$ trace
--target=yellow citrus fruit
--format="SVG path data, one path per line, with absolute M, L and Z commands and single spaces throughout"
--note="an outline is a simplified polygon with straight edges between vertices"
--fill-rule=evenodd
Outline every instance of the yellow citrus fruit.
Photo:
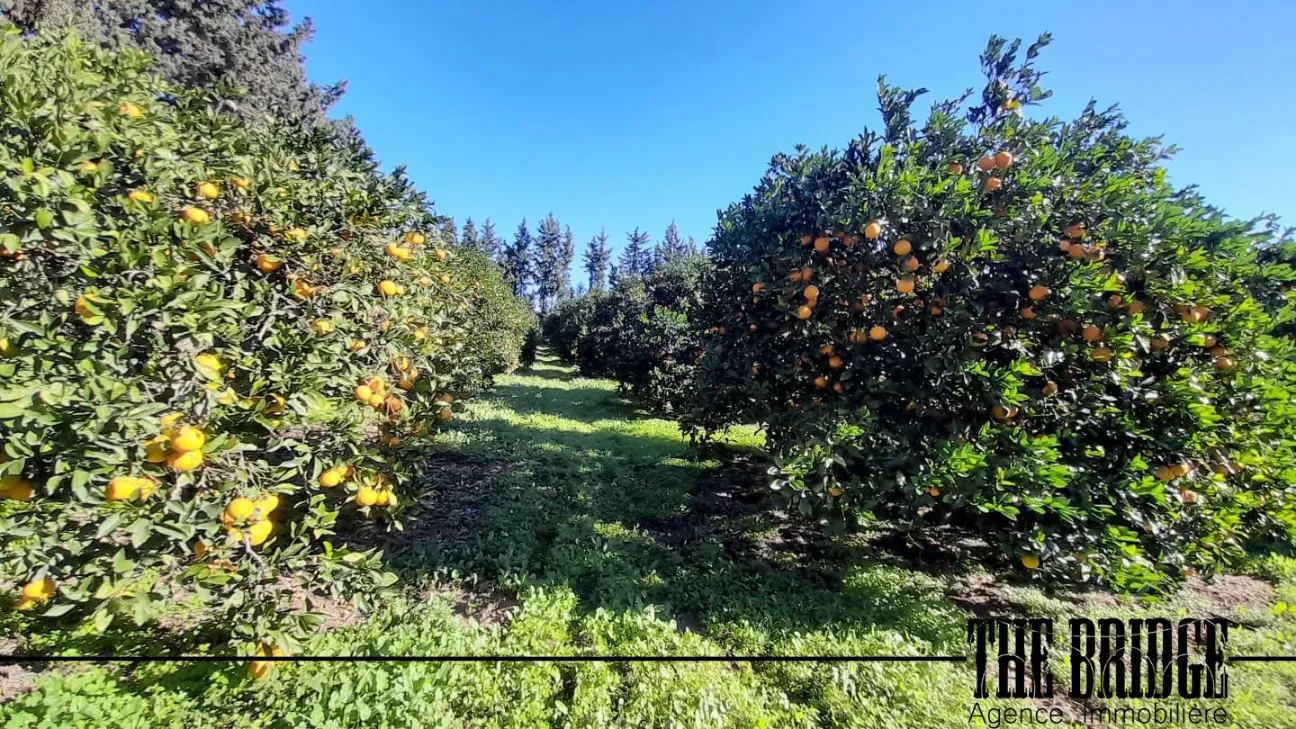
M 374 392 L 368 400 L 368 403 L 371 407 L 376 408 L 380 407 L 384 403 L 384 398 L 382 394 Z
M 356 400 L 363 402 L 368 402 L 373 395 L 375 394 L 369 386 L 365 385 L 360 385 L 355 388 L 353 393 Z
M 200 430 L 191 426 L 186 426 L 181 428 L 171 440 L 171 450 L 176 451 L 185 452 L 196 451 L 202 448 L 206 441 L 206 435 Z
M 188 472 L 196 469 L 203 463 L 204 457 L 201 450 L 186 451 L 188 452 L 174 451 L 168 456 L 167 464 L 174 470 L 178 472 Z
M 418 232 L 409 232 L 405 234 L 404 239 L 407 244 L 414 245 L 421 245 L 426 241 L 424 235 Z
M 135 497 L 140 488 L 140 480 L 132 476 L 117 476 L 110 480 L 105 491 L 105 498 L 109 501 L 118 501 L 129 500 Z
M 133 190 L 128 195 L 128 199 L 134 202 L 147 204 L 154 202 L 154 197 L 149 192 L 142 190 Z
M 227 518 L 235 523 L 240 522 L 248 518 L 254 511 L 256 507 L 255 503 L 250 499 L 243 497 L 239 497 L 232 500 L 227 506 L 224 513 Z
M 299 227 L 295 227 L 285 231 L 284 236 L 289 239 L 299 242 L 305 241 L 307 237 L 307 232 L 303 229 Z
M 186 221 L 195 224 L 202 224 L 210 221 L 210 214 L 203 209 L 192 206 L 185 206 L 181 212 L 181 217 Z
M 195 191 L 197 197 L 209 199 L 216 199 L 219 195 L 219 189 L 217 185 L 209 181 L 205 181 L 198 184 Z
M 368 486 L 362 486 L 355 496 L 355 503 L 362 507 L 366 507 L 374 505 L 378 499 L 378 491 Z
M 324 472 L 318 477 L 318 482 L 321 487 L 328 488 L 332 488 L 337 486 L 342 482 L 344 472 L 334 468 Z
M 911 277 L 906 276 L 898 280 L 896 286 L 896 290 L 900 293 L 906 294 L 914 292 L 916 281 Z
M 257 546 L 263 543 L 270 537 L 275 524 L 267 519 L 255 523 L 248 527 L 247 531 L 249 543 L 253 546 Z
M 263 495 L 254 502 L 255 509 L 254 513 L 263 519 L 266 518 L 277 509 L 280 503 L 280 498 L 278 494 L 271 492 Z
M 263 272 L 269 273 L 279 269 L 282 265 L 282 261 L 270 254 L 262 253 L 256 258 L 256 266 Z
M 321 335 L 331 333 L 334 328 L 333 322 L 326 319 L 320 319 L 312 322 L 312 331 Z
M 1030 554 L 1026 554 L 1021 556 L 1020 560 L 1022 565 L 1029 570 L 1034 570 L 1040 568 L 1040 558 L 1036 555 Z
M 250 186 L 251 182 L 248 178 L 234 176 L 229 178 L 231 183 L 233 184 L 241 190 L 246 190 Z
M 118 111 L 120 115 L 130 118 L 138 118 L 144 115 L 144 109 L 140 106 L 131 102 L 122 102 L 118 107 Z
M 357 352 L 365 348 L 368 344 L 363 340 L 353 340 L 349 345 L 349 350 L 353 352 Z
M 99 166 L 96 162 L 87 160 L 80 166 L 80 171 L 87 174 L 96 172 Z
M 57 589 L 57 584 L 51 577 L 45 577 L 41 579 L 30 581 L 23 586 L 21 593 L 23 598 L 34 601 L 43 601 L 48 599 L 54 595 Z
M 294 282 L 293 289 L 293 293 L 299 298 L 305 299 L 313 297 L 317 287 L 303 280 L 299 279 Z
M 386 297 L 396 296 L 399 291 L 399 286 L 395 282 L 388 280 L 383 280 L 378 284 L 377 289 L 379 293 Z
M 24 502 L 31 501 L 34 496 L 34 490 L 29 482 L 18 474 L 11 474 L 0 478 L 0 498 Z

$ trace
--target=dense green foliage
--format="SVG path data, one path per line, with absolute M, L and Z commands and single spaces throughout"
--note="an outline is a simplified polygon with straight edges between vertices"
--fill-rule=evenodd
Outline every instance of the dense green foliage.
M 214 88 L 222 84 L 242 93 L 238 98 L 223 97 L 218 100 L 223 110 L 234 110 L 245 120 L 261 122 L 272 116 L 282 120 L 323 121 L 325 111 L 341 96 L 344 84 L 322 87 L 308 82 L 301 60 L 301 46 L 310 39 L 312 28 L 309 19 L 292 26 L 280 0 L 0 0 L 0 12 L 24 31 L 56 34 L 73 27 L 86 42 L 117 50 L 129 47 L 141 50 L 154 58 L 153 70 L 174 85 L 190 88 Z
M 764 424 L 781 468 L 775 482 L 803 513 L 857 520 L 884 518 L 918 529 L 948 523 L 971 529 L 1002 556 L 1041 577 L 1111 583 L 1126 589 L 1151 589 L 1234 564 L 1250 548 L 1290 545 L 1296 532 L 1296 347 L 1278 328 L 1293 319 L 1292 266 L 1265 258 L 1274 241 L 1272 229 L 1226 219 L 1194 192 L 1173 190 L 1160 163 L 1172 150 L 1124 135 L 1121 115 L 1090 106 L 1074 121 L 1029 118 L 1022 112 L 1048 97 L 1032 64 L 1047 38 L 1027 49 L 994 38 L 981 61 L 988 81 L 978 99 L 937 103 L 926 124 L 915 125 L 909 110 L 917 95 L 878 82 L 885 132 L 863 134 L 844 150 L 777 155 L 756 190 L 721 215 L 711 247 L 715 271 L 705 287 L 707 337 L 688 424 L 709 429 L 740 421 Z
M 669 411 L 676 404 L 681 386 L 692 374 L 692 363 L 700 354 L 696 325 L 689 318 L 700 302 L 699 287 L 709 265 L 704 256 L 683 254 L 665 261 L 649 274 L 621 277 L 608 292 L 595 292 L 560 305 L 544 323 L 545 338 L 563 360 L 577 363 L 585 376 L 615 378 L 646 404 Z
M 159 603 L 184 599 L 221 633 L 235 635 L 241 652 L 315 620 L 290 606 L 292 580 L 342 599 L 359 599 L 394 580 L 364 543 L 350 545 L 354 533 L 399 525 L 403 488 L 420 467 L 418 443 L 450 418 L 455 399 L 477 392 L 494 374 L 516 366 L 524 333 L 535 319 L 481 253 L 444 246 L 423 234 L 439 221 L 400 171 L 383 175 L 364 146 L 343 144 L 324 128 L 246 125 L 214 111 L 214 93 L 181 90 L 150 74 L 149 60 L 137 51 L 103 52 L 69 40 L 25 39 L 11 27 L 0 45 L 0 179 L 0 486 L 0 580 L 5 600 L 43 621 L 86 619 L 101 629 L 117 619 L 145 620 Z

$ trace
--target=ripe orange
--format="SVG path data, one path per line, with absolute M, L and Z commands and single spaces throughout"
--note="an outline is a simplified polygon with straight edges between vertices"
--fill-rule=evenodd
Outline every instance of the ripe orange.
M 437 420 L 442 422 L 447 421 L 451 419 L 453 415 L 451 410 L 447 408 L 439 410 L 436 416 Z
M 943 259 L 937 259 L 933 265 L 932 270 L 936 273 L 942 273 L 948 269 L 950 265 L 948 261 L 942 258 Z
M 1036 302 L 1039 302 L 1046 298 L 1050 292 L 1048 288 L 1041 285 L 1034 285 L 1028 292 L 1029 299 Z
M 205 434 L 200 430 L 191 426 L 186 426 L 179 429 L 172 439 L 170 445 L 172 450 L 184 452 L 199 450 L 205 444 L 206 440 Z
M 1041 394 L 1046 397 L 1052 396 L 1058 392 L 1058 386 L 1056 382 L 1049 380 L 1041 390 Z
M 752 285 L 752 293 L 759 293 L 764 290 L 764 284 L 760 282 L 757 282 Z
M 887 330 L 882 325 L 876 325 L 871 327 L 868 333 L 870 339 L 874 341 L 881 341 L 887 338 L 888 334 Z
M 333 468 L 321 473 L 317 481 L 321 487 L 330 488 L 338 486 L 342 481 L 345 473 L 337 468 Z
M 992 192 L 996 191 L 1002 187 L 1002 179 L 995 177 L 990 177 L 985 180 L 984 186 L 987 191 Z
M 909 240 L 902 239 L 894 243 L 893 250 L 896 255 L 903 256 L 908 255 L 912 250 L 912 246 Z
M 370 396 L 367 402 L 369 406 L 375 409 L 383 405 L 384 400 L 383 394 L 375 393 Z
M 836 393 L 841 394 L 844 390 L 843 386 L 840 382 L 833 384 L 832 388 Z
M 1231 358 L 1226 356 L 1216 357 L 1215 364 L 1218 369 L 1224 372 L 1230 372 L 1234 370 L 1236 366 L 1235 361 Z
M 910 257 L 905 260 L 903 266 L 904 270 L 911 273 L 917 271 L 920 266 L 919 260 L 915 257 Z
M 814 248 L 817 253 L 824 254 L 829 250 L 830 244 L 830 239 L 827 237 L 819 237 L 814 240 Z
M 843 367 L 844 363 L 843 359 L 839 356 L 834 354 L 829 358 L 828 363 L 831 368 L 835 369 L 839 369 Z
M 172 451 L 167 458 L 168 465 L 174 470 L 182 473 L 192 471 L 198 468 L 203 463 L 204 457 L 202 450 L 193 450 L 191 451 Z
M 809 246 L 813 241 L 812 236 L 808 235 L 802 235 L 800 239 L 803 246 Z
M 1143 313 L 1145 308 L 1141 302 L 1137 301 L 1133 301 L 1126 307 L 1129 315 L 1138 315 Z
M 1216 336 L 1212 334 L 1207 334 L 1202 338 L 1201 347 L 1209 349 L 1215 347 L 1218 341 Z
M 372 397 L 374 393 L 370 387 L 366 385 L 358 385 L 353 392 L 354 396 L 357 401 L 366 402 Z
M 986 172 L 994 169 L 996 165 L 994 156 L 984 156 L 978 160 L 978 167 L 981 171 Z
M 1020 557 L 1021 564 L 1028 570 L 1035 570 L 1039 568 L 1041 563 L 1039 558 L 1037 555 L 1029 554 L 1025 554 Z
M 995 167 L 999 169 L 1006 169 L 1013 164 L 1015 157 L 1009 152 L 1005 151 L 1001 151 L 994 156 Z
M 1033 308 L 1028 306 L 1023 308 L 1019 312 L 1023 318 L 1028 320 L 1035 319 L 1037 315 Z
M 1120 309 L 1123 301 L 1123 297 L 1115 294 L 1109 297 L 1108 302 L 1109 308 L 1116 310 Z
M 268 273 L 279 269 L 282 265 L 282 261 L 275 257 L 265 253 L 261 253 L 256 260 L 256 266 L 263 272 Z
M 820 346 L 819 353 L 824 356 L 829 356 L 835 353 L 835 348 L 833 344 L 829 343 Z
M 377 287 L 378 292 L 385 297 L 392 297 L 398 295 L 399 291 L 399 285 L 390 280 L 382 280 Z
M 1151 340 L 1150 345 L 1153 350 L 1164 350 L 1168 348 L 1171 342 L 1171 339 L 1169 335 L 1163 333 L 1156 336 Z
M 819 288 L 815 285 L 812 284 L 805 287 L 802 292 L 804 297 L 808 300 L 812 301 L 817 300 L 820 294 Z
M 864 231 L 865 237 L 870 240 L 875 240 L 881 236 L 881 226 L 879 222 L 874 221 L 867 224 Z
M 822 389 L 828 387 L 828 381 L 826 377 L 822 376 L 817 376 L 814 381 L 815 386 Z
M 807 306 L 803 305 L 797 308 L 796 312 L 798 319 L 805 320 L 810 318 L 812 314 L 812 309 Z
M 216 199 L 219 195 L 219 187 L 210 181 L 205 181 L 198 184 L 195 189 L 196 197 L 211 199 Z
M 105 491 L 105 499 L 109 501 L 116 501 L 129 500 L 135 497 L 139 490 L 141 485 L 140 480 L 132 476 L 117 476 L 110 480 Z
M 862 344 L 866 341 L 868 336 L 866 332 L 859 329 L 855 329 L 850 332 L 849 337 L 849 341 L 854 344 Z
M 201 224 L 209 222 L 211 218 L 209 213 L 203 209 L 192 206 L 186 206 L 182 209 L 181 216 L 185 221 L 195 224 Z
M 959 175 L 963 174 L 964 168 L 962 164 L 958 163 L 952 163 L 947 166 L 949 172 L 955 175 Z
M 47 576 L 39 580 L 34 580 L 27 583 L 23 586 L 21 593 L 22 597 L 28 600 L 37 601 L 42 601 L 47 600 L 54 595 L 57 590 L 57 584 L 53 579 Z
M 1103 333 L 1100 327 L 1090 324 L 1085 327 L 1082 335 L 1084 340 L 1092 343 L 1100 341 L 1103 339 Z
M 905 294 L 912 293 L 915 288 L 916 282 L 914 278 L 910 276 L 906 276 L 899 279 L 896 284 L 896 290 L 900 293 Z

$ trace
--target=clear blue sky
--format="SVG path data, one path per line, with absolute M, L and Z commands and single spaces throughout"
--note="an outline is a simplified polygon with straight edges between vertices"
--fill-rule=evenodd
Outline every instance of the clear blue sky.
M 311 16 L 317 27 L 314 41 L 305 47 L 309 76 L 320 83 L 346 78 L 349 90 L 333 114 L 353 116 L 387 168 L 404 161 L 418 186 L 455 220 L 494 218 L 498 233 L 509 239 L 523 216 L 532 224 L 551 209 L 582 244 L 603 225 L 618 247 L 636 224 L 658 239 L 672 218 L 701 244 L 709 237 L 717 210 L 737 200 L 757 182 L 771 156 L 799 144 L 842 146 L 864 127 L 878 127 L 875 78 L 883 72 L 893 84 L 931 89 L 928 101 L 982 85 L 976 57 L 992 33 L 1033 41 L 1043 30 L 1055 35 L 1039 64 L 1054 95 L 1042 112 L 1072 119 L 1090 98 L 1121 105 L 1136 136 L 1161 135 L 1183 149 L 1169 166 L 1174 184 L 1198 183 L 1210 201 L 1237 218 L 1272 212 L 1295 225 L 1296 115 L 1296 1 L 1250 2 L 1125 0 L 1121 2 L 795 2 L 775 0 L 488 2 L 286 0 L 293 17 Z

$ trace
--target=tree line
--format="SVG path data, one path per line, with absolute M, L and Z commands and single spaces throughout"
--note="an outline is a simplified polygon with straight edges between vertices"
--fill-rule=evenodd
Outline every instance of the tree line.
M 527 297 L 538 311 L 547 314 L 562 302 L 589 292 L 604 291 L 615 285 L 619 277 L 650 274 L 668 262 L 682 257 L 701 255 L 702 251 L 692 236 L 684 238 L 674 220 L 668 225 L 661 240 L 654 243 L 651 235 L 637 227 L 626 235 L 626 243 L 615 263 L 606 228 L 590 238 L 581 254 L 580 268 L 585 279 L 572 286 L 572 269 L 576 261 L 576 250 L 572 228 L 562 224 L 550 211 L 532 232 L 525 217 L 519 224 L 510 242 L 496 232 L 494 222 L 488 217 L 480 228 L 470 216 L 459 229 L 452 217 L 443 223 L 441 233 L 448 240 L 480 251 L 499 264 L 515 294 Z

